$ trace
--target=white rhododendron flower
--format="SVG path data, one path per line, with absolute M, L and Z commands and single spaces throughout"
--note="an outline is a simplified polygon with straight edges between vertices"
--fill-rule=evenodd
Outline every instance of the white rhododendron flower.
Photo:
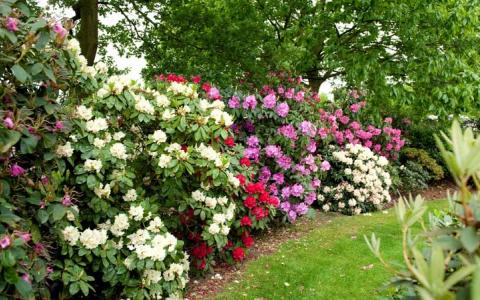
M 208 232 L 213 235 L 214 235 L 219 233 L 221 229 L 219 225 L 216 223 L 211 224 L 208 228 Z
M 123 235 L 125 230 L 127 230 L 129 226 L 129 222 L 128 217 L 127 215 L 122 213 L 116 216 L 112 225 L 110 228 L 110 230 L 114 236 L 121 236 Z
M 79 230 L 75 227 L 70 225 L 65 228 L 64 229 L 62 232 L 64 239 L 70 244 L 68 245 L 74 246 L 77 242 L 79 240 L 80 234 Z
M 137 96 L 136 98 L 135 109 L 141 112 L 152 115 L 156 112 L 155 111 L 154 106 L 147 100 L 142 96 Z
M 94 249 L 103 244 L 106 243 L 108 237 L 107 235 L 107 231 L 105 230 L 101 230 L 93 229 L 95 230 L 87 229 L 81 233 L 79 239 L 81 243 L 85 248 L 90 249 Z
M 68 142 L 64 145 L 59 145 L 56 150 L 56 154 L 60 157 L 71 157 L 73 154 L 74 150 L 72 147 L 70 142 Z
M 172 157 L 168 155 L 164 154 L 162 154 L 159 159 L 158 167 L 159 166 L 161 168 L 166 168 L 171 161 L 172 159 Z
M 94 171 L 98 173 L 101 171 L 102 167 L 102 161 L 98 160 L 95 160 L 87 159 L 84 164 L 84 169 L 89 172 L 90 172 Z
M 95 147 L 100 149 L 104 147 L 106 145 L 107 141 L 99 138 L 95 138 L 93 144 Z
M 110 197 L 111 189 L 110 184 L 104 184 L 106 185 L 100 184 L 99 186 L 94 189 L 94 193 L 100 198 L 108 198 Z
M 174 111 L 170 109 L 166 109 L 162 114 L 162 119 L 166 121 L 168 121 L 174 118 L 175 117 L 175 113 Z
M 123 200 L 128 201 L 135 201 L 137 198 L 137 194 L 135 189 L 132 189 L 128 190 L 126 194 L 123 196 Z
M 116 143 L 111 146 L 110 151 L 111 155 L 119 159 L 120 159 L 124 160 L 128 158 L 128 156 L 126 152 L 126 147 L 121 143 Z
M 101 131 L 105 130 L 108 128 L 108 124 L 105 118 L 98 118 L 91 120 L 87 121 L 86 125 L 86 129 L 88 132 L 97 133 Z
M 156 93 L 158 94 L 155 94 L 155 99 L 158 106 L 163 107 L 168 107 L 170 104 L 170 102 L 166 95 Z
M 83 105 L 79 105 L 81 106 L 77 106 L 75 114 L 77 115 L 75 116 L 86 121 L 89 121 L 93 116 L 92 108 L 88 108 Z
M 134 206 L 132 205 L 129 210 L 129 213 L 130 217 L 136 221 L 141 221 L 144 215 L 144 208 L 141 206 Z
M 116 132 L 113 136 L 113 138 L 114 140 L 119 141 L 121 140 L 126 136 L 124 132 L 120 131 L 121 132 Z
M 152 137 L 154 141 L 158 144 L 166 142 L 167 138 L 166 133 L 164 131 L 160 130 L 156 130 L 153 134 Z

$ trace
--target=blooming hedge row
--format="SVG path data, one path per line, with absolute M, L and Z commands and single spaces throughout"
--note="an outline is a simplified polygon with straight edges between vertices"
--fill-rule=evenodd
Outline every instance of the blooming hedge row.
M 302 84 L 291 79 L 276 86 L 266 86 L 258 92 L 248 90 L 227 96 L 195 76 L 190 83 L 179 75 L 168 75 L 146 85 L 122 76 L 107 76 L 105 65 L 87 66 L 76 41 L 68 38 L 68 30 L 57 22 L 36 17 L 23 1 L 6 1 L 0 5 L 1 20 L 0 39 L 3 51 L 0 114 L 0 255 L 1 275 L 0 296 L 29 298 L 71 298 L 81 294 L 99 298 L 125 297 L 144 299 L 165 297 L 180 298 L 189 276 L 190 264 L 195 270 L 206 271 L 218 259 L 234 262 L 243 260 L 254 241 L 252 234 L 268 227 L 274 219 L 293 222 L 315 205 L 328 210 L 336 209 L 349 213 L 366 212 L 388 200 L 389 178 L 384 168 L 388 160 L 377 155 L 394 157 L 403 144 L 398 130 L 390 128 L 387 119 L 384 128 L 361 124 L 356 118 L 363 103 L 355 100 L 344 109 L 323 103 Z M 342 186 L 346 189 L 333 194 L 325 190 L 327 186 Z

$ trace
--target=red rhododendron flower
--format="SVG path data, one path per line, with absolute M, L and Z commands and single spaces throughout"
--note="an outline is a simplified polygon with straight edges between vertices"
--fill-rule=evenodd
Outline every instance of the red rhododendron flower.
M 196 84 L 198 84 L 201 80 L 201 76 L 199 75 L 194 76 L 192 78 L 192 82 Z
M 181 224 L 185 225 L 191 222 L 194 216 L 194 211 L 193 209 L 189 209 L 185 212 L 180 214 L 180 220 Z
M 251 183 L 247 185 L 246 189 L 247 193 L 252 194 L 254 194 L 264 192 L 264 185 L 260 182 L 256 183 Z
M 268 210 L 265 210 L 261 207 L 254 207 L 252 210 L 252 214 L 257 218 L 255 219 L 260 220 L 264 218 L 268 215 Z
M 239 247 L 236 247 L 232 252 L 232 256 L 235 261 L 242 261 L 245 257 L 245 253 L 243 248 Z
M 192 256 L 193 256 L 197 258 L 203 258 L 210 254 L 213 250 L 212 247 L 206 246 L 208 245 L 204 242 L 197 246 L 195 246 L 192 250 Z
M 207 93 L 210 91 L 211 87 L 212 86 L 208 83 L 206 83 L 202 84 L 202 88 L 201 86 L 202 90 L 203 90 Z
M 253 238 L 249 236 L 246 236 L 242 238 L 242 241 L 246 248 L 250 248 L 254 244 L 254 240 Z
M 236 175 L 236 177 L 240 182 L 241 185 L 244 185 L 246 181 L 246 179 L 244 175 L 243 174 L 240 174 Z
M 244 201 L 243 203 L 245 207 L 252 209 L 253 208 L 256 206 L 256 199 L 254 197 L 250 196 L 248 196 Z
M 259 201 L 264 203 L 268 203 L 270 199 L 269 194 L 266 192 L 261 192 L 258 198 Z
M 270 199 L 269 204 L 275 207 L 278 207 L 280 203 L 280 200 L 276 197 L 270 197 Z
M 245 157 L 242 157 L 240 160 L 240 165 L 243 166 L 247 166 L 247 167 L 251 166 L 251 163 L 249 159 Z
M 224 142 L 226 146 L 230 147 L 234 147 L 235 145 L 234 139 L 233 137 L 229 137 L 225 139 Z
M 252 222 L 250 218 L 248 217 L 250 216 L 244 216 L 240 221 L 241 226 L 250 226 L 248 227 L 252 226 Z

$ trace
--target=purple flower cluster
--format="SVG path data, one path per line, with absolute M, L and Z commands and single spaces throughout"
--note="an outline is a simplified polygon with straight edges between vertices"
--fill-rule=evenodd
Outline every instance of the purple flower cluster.
M 294 141 L 298 139 L 298 137 L 294 126 L 292 125 L 284 125 L 277 129 L 278 133 Z

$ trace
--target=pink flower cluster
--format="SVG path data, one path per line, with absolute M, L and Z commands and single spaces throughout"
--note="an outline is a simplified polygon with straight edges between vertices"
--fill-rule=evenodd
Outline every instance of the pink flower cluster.
M 320 118 L 324 126 L 319 128 L 317 132 L 319 139 L 325 139 L 330 136 L 338 145 L 351 144 L 360 144 L 371 149 L 378 154 L 390 158 L 397 159 L 397 153 L 405 145 L 405 141 L 401 137 L 401 130 L 387 126 L 380 128 L 370 124 L 366 126 L 362 125 L 359 121 L 354 120 L 353 116 L 350 116 L 341 109 L 337 109 L 333 114 L 324 110 L 320 110 Z M 365 106 L 365 102 L 359 102 L 355 109 L 351 109 L 352 105 L 350 105 L 350 114 L 358 113 L 359 109 Z M 386 118 L 384 123 L 388 125 L 392 122 L 392 118 Z

